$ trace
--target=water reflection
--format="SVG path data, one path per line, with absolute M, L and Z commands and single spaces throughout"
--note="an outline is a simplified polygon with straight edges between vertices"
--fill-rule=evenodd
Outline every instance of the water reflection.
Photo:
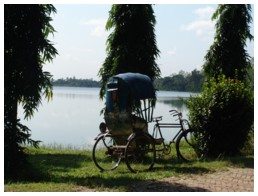
M 188 99 L 192 96 L 195 96 L 199 94 L 197 93 L 184 92 L 166 91 L 158 91 L 157 94 L 157 101 L 156 108 L 157 112 L 165 111 L 167 113 L 163 113 L 166 115 L 168 114 L 168 110 L 172 110 L 172 109 L 182 112 L 184 118 L 188 118 L 188 111 L 186 103 Z M 166 107 L 163 107 L 164 106 Z
M 184 110 L 182 109 L 186 107 L 186 103 L 187 99 L 177 98 L 179 99 L 158 99 L 157 102 L 165 104 L 170 106 L 173 107 L 177 108 L 179 110 Z
M 104 101 L 99 100 L 99 88 L 84 88 L 62 87 L 54 87 L 53 96 L 53 100 L 49 102 L 42 100 L 42 105 L 39 106 L 38 110 L 30 120 L 23 120 L 24 115 L 21 106 L 18 114 L 24 124 L 32 130 L 32 138 L 36 140 L 42 140 L 44 145 L 54 144 L 79 147 L 92 146 L 94 142 L 94 139 L 99 132 L 99 123 L 104 121 L 103 116 L 99 114 L 104 105 Z M 187 117 L 188 111 L 185 104 L 186 97 L 190 97 L 190 93 L 158 91 L 157 96 L 157 103 L 154 112 L 154 116 L 163 116 L 163 122 L 170 122 L 176 120 L 169 114 L 169 110 L 175 109 L 182 113 L 183 117 Z M 151 131 L 153 126 L 151 123 L 149 127 Z M 183 97 L 185 99 L 177 98 L 179 97 Z M 165 132 L 163 136 L 167 136 Z M 168 133 L 172 133 L 170 130 Z
M 54 93 L 54 97 L 58 97 L 66 99 L 96 99 L 96 95 L 88 94 L 83 94 L 67 93 Z

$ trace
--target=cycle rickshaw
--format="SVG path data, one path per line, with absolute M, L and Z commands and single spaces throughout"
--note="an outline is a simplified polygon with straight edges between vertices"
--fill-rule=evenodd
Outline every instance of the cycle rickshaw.
M 118 167 L 119 163 L 124 160 L 128 168 L 132 172 L 138 172 L 152 169 L 156 158 L 156 145 L 163 146 L 157 150 L 168 154 L 170 144 L 175 141 L 176 136 L 169 144 L 165 144 L 160 129 L 162 126 L 169 127 L 173 127 L 175 124 L 166 124 L 159 123 L 162 117 L 153 118 L 153 112 L 156 100 L 155 90 L 149 77 L 145 75 L 137 73 L 124 73 L 113 76 L 109 79 L 106 88 L 106 93 L 105 97 L 106 101 L 106 106 L 104 110 L 104 118 L 105 122 L 102 122 L 99 127 L 101 133 L 95 138 L 96 141 L 93 147 L 93 160 L 95 164 L 101 171 L 112 170 Z M 183 128 L 183 122 L 182 118 L 179 118 L 181 124 L 176 124 L 181 126 L 182 128 L 177 135 L 177 139 L 178 147 L 180 142 L 179 139 L 185 138 L 185 141 L 190 141 L 189 138 L 190 131 Z M 152 136 L 148 132 L 148 122 L 156 122 Z M 180 113 L 172 114 L 180 117 Z M 159 138 L 156 137 L 159 133 Z

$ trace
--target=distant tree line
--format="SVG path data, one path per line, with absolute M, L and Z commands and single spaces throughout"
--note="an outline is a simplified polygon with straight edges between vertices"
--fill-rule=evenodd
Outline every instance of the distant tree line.
M 201 90 L 204 79 L 204 77 L 203 72 L 199 71 L 195 69 L 191 72 L 190 73 L 182 71 L 181 71 L 177 74 L 173 74 L 170 76 L 162 78 L 156 79 L 154 82 L 155 86 L 158 90 L 175 91 L 181 91 L 196 92 L 200 92 Z
M 96 81 L 92 79 L 77 79 L 74 77 L 70 78 L 68 77 L 64 79 L 63 78 L 51 81 L 53 82 L 51 83 L 55 86 L 63 86 L 80 87 L 100 87 L 100 82 L 98 81 Z
M 202 71 L 194 70 L 190 73 L 182 71 L 176 74 L 173 74 L 170 76 L 162 78 L 159 78 L 154 81 L 155 88 L 159 90 L 174 91 L 181 91 L 200 92 L 203 81 L 203 75 Z M 55 86 L 62 86 L 81 87 L 101 87 L 100 82 L 92 79 L 77 79 L 74 77 L 66 77 L 68 78 L 63 78 L 55 80 L 52 80 L 52 84 Z

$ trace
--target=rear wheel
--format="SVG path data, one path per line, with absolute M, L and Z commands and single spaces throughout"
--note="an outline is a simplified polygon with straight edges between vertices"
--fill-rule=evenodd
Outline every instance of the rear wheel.
M 142 136 L 136 136 L 129 140 L 125 152 L 125 161 L 127 166 L 130 171 L 135 173 L 145 171 L 147 171 L 153 168 L 155 161 L 156 154 L 154 141 L 150 138 L 146 137 L 148 136 L 140 135 Z
M 187 129 L 189 130 L 184 131 L 179 135 L 177 140 L 176 143 L 176 149 L 178 158 L 179 158 L 185 161 L 193 161 L 198 160 L 198 155 L 196 151 L 196 147 L 194 137 L 194 133 L 191 129 Z
M 104 135 L 100 137 L 99 137 L 95 143 L 93 149 L 93 160 L 96 166 L 102 171 L 115 170 L 113 169 L 117 168 L 121 160 L 121 157 L 118 152 L 117 154 L 117 149 L 113 148 L 116 146 L 116 143 L 114 139 L 111 135 Z

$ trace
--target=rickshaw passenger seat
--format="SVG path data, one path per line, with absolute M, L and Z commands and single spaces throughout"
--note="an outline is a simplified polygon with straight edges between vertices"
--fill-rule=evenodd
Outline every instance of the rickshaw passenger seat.
M 163 116 L 159 116 L 157 117 L 153 117 L 153 122 L 156 122 L 161 121 Z
M 148 132 L 148 124 L 146 120 L 142 118 L 135 115 L 131 115 L 133 130 Z

